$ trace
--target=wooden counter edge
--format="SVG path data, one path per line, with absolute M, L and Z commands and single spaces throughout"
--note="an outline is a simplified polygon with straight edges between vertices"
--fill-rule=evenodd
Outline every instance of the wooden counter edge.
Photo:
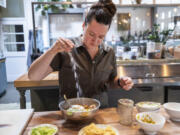
M 51 73 L 46 77 L 42 80 L 38 81 L 33 81 L 28 79 L 28 77 L 27 73 L 24 74 L 18 78 L 14 81 L 14 87 L 18 88 L 23 87 L 35 87 L 50 86 L 59 86 L 58 77 L 58 72 L 53 72 Z

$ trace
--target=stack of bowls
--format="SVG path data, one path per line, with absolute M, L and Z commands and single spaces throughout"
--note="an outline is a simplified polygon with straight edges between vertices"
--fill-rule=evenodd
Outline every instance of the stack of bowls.
M 176 121 L 180 121 L 180 103 L 174 102 L 170 102 L 166 103 L 162 106 L 164 107 L 166 112 L 167 112 L 170 117 L 171 120 Z
M 160 110 L 161 104 L 157 102 L 145 101 L 143 102 L 139 102 L 136 104 L 136 108 L 138 111 L 139 112 L 156 112 Z

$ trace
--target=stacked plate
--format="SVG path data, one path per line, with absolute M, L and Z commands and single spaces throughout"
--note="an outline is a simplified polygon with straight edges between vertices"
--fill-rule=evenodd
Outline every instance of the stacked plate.
M 163 106 L 170 117 L 171 120 L 176 121 L 180 121 L 180 103 L 174 102 L 167 102 L 169 103 L 165 103 Z
M 144 102 L 140 102 L 136 104 L 136 109 L 137 107 L 138 112 L 153 112 L 151 111 L 155 112 L 159 111 L 161 106 L 161 104 L 157 102 L 145 101 Z

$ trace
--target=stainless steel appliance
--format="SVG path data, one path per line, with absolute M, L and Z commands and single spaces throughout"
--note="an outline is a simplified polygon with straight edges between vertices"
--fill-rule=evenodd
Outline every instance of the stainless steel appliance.
M 180 63 L 157 63 L 157 60 L 156 63 L 141 63 L 119 64 L 118 66 L 118 70 L 119 76 L 128 76 L 132 78 L 135 84 L 133 89 L 129 91 L 120 90 L 116 89 L 111 89 L 109 92 L 109 102 L 110 106 L 116 106 L 117 100 L 121 98 L 128 98 L 133 99 L 136 103 L 140 101 L 154 101 L 164 103 L 164 102 L 173 101 L 180 102 L 180 69 Z

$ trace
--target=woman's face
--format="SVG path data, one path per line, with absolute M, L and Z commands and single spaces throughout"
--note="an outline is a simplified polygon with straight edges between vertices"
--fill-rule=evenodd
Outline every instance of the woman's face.
M 85 26 L 85 24 L 83 24 L 83 32 L 84 30 L 83 38 L 83 42 L 85 45 L 87 49 L 97 49 L 97 48 L 102 42 L 105 36 L 108 31 L 109 27 L 109 25 L 106 25 L 98 23 L 94 18 L 91 22 L 92 23 L 90 23 Z

